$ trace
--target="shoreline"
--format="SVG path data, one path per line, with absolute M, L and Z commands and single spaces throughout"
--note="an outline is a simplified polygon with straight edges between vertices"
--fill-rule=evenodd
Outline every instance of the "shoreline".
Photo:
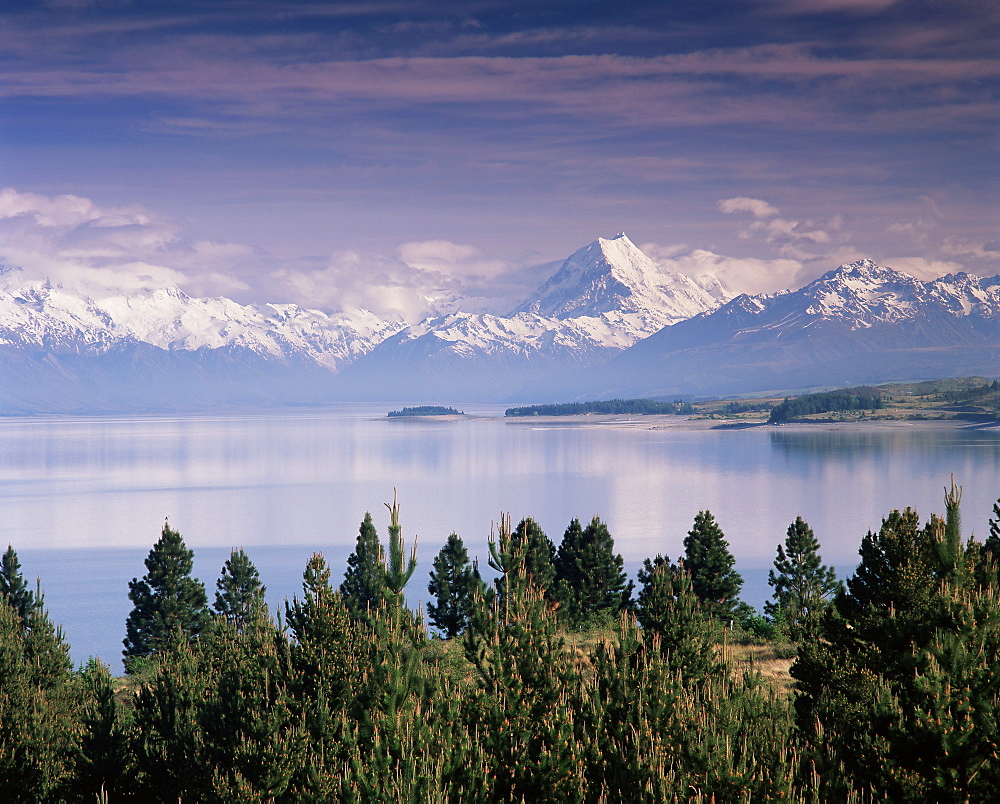
M 640 416 L 625 414 L 576 414 L 563 416 L 497 417 L 512 424 L 524 424 L 549 427 L 564 426 L 600 426 L 618 429 L 637 429 L 656 430 L 669 429 L 692 430 L 743 430 L 765 428 L 776 430 L 810 431 L 823 429 L 832 430 L 898 430 L 915 428 L 926 429 L 972 429 L 996 431 L 1000 432 L 1000 422 L 979 422 L 957 419 L 899 419 L 840 421 L 828 420 L 806 421 L 771 424 L 765 421 L 713 419 L 697 416 L 654 415 Z

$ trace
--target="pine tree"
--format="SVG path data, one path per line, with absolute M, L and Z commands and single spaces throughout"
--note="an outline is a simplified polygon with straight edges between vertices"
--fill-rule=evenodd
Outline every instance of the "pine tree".
M 496 606 L 503 622 L 510 623 L 519 610 L 527 588 L 526 574 L 524 564 L 526 545 L 522 542 L 515 543 L 510 526 L 510 514 L 501 514 L 499 522 L 492 525 L 488 543 L 489 555 L 488 564 L 500 574 L 494 581 L 495 595 L 492 604 Z
M 73 682 L 68 646 L 41 606 L 32 607 L 26 623 L 7 599 L 0 598 L 0 788 L 4 801 L 20 802 L 65 800 L 60 791 L 71 780 L 82 731 L 76 686 Z
M 609 617 L 614 617 L 630 605 L 633 585 L 627 578 L 622 557 L 614 552 L 614 542 L 605 523 L 596 515 L 586 528 L 581 528 L 579 520 L 573 519 L 565 532 L 556 556 L 555 565 L 559 599 L 566 617 L 573 625 L 581 626 Z
M 512 540 L 515 545 L 523 545 L 524 559 L 524 571 L 527 579 L 533 586 L 548 596 L 552 591 L 555 575 L 554 561 L 556 554 L 556 548 L 534 519 L 528 517 L 521 520 L 512 533 Z
M 22 624 L 26 624 L 32 612 L 43 605 L 40 593 L 33 593 L 29 588 L 22 574 L 19 560 L 13 548 L 10 544 L 0 559 L 0 598 L 5 598 L 19 615 Z
M 984 552 L 988 552 L 993 558 L 994 562 L 1000 562 L 1000 499 L 993 504 L 993 517 L 989 519 L 988 524 L 989 534 L 986 539 L 983 546 Z
M 702 679 L 709 675 L 720 675 L 723 667 L 717 658 L 713 630 L 699 599 L 694 593 L 690 576 L 684 568 L 671 564 L 669 559 L 658 554 L 653 560 L 646 558 L 637 575 L 640 587 L 636 605 L 636 617 L 643 630 L 644 643 L 654 645 L 652 638 L 655 634 L 657 647 L 669 655 L 671 666 L 679 670 L 683 679 Z
M 706 510 L 698 513 L 695 517 L 693 527 L 684 540 L 684 567 L 690 575 L 694 592 L 704 603 L 709 613 L 722 619 L 731 619 L 741 608 L 739 597 L 743 582 L 742 576 L 734 570 L 735 559 L 729 550 L 729 546 L 721 529 L 710 512 Z
M 93 657 L 79 675 L 83 690 L 83 731 L 74 782 L 78 800 L 94 797 L 103 791 L 110 797 L 126 799 L 134 780 L 133 758 L 129 746 L 129 736 L 119 704 L 115 697 L 114 682 L 108 667 Z
M 830 600 L 840 587 L 833 567 L 823 566 L 819 552 L 819 542 L 810 527 L 799 515 L 795 521 L 788 527 L 784 546 L 778 545 L 773 569 L 769 571 L 768 583 L 774 589 L 773 600 L 765 603 L 765 614 L 773 619 L 783 619 L 789 626 L 790 637 L 798 640 L 805 631 L 815 626 Z
M 403 590 L 415 571 L 417 564 L 416 556 L 417 546 L 416 536 L 408 560 L 405 554 L 405 544 L 402 537 L 399 516 L 400 510 L 394 488 L 394 498 L 392 503 L 384 503 L 390 512 L 389 539 L 389 549 L 384 568 L 384 579 L 387 597 L 388 601 L 396 608 L 401 608 L 403 604 Z
M 135 606 L 127 618 L 123 653 L 128 671 L 130 660 L 151 655 L 175 639 L 194 639 L 201 635 L 211 623 L 205 588 L 201 582 L 191 577 L 193 565 L 193 551 L 187 549 L 179 532 L 165 523 L 160 538 L 153 547 L 145 561 L 147 573 L 141 580 L 134 578 L 129 584 L 129 598 Z
M 213 607 L 216 613 L 223 617 L 240 632 L 247 623 L 259 617 L 266 609 L 266 587 L 261 584 L 258 570 L 245 552 L 241 549 L 232 551 L 230 557 L 225 563 L 216 584 L 217 590 Z
M 455 638 L 469 626 L 477 597 L 481 600 L 485 593 L 485 586 L 476 567 L 470 564 L 467 551 L 461 538 L 453 532 L 434 560 L 428 590 L 434 597 L 436 602 L 428 602 L 427 609 L 431 625 L 441 630 L 447 638 Z
M 386 598 L 384 567 L 385 563 L 383 550 L 370 514 L 366 513 L 360 527 L 354 552 L 347 559 L 347 569 L 339 590 L 345 604 L 354 614 L 363 614 L 384 605 Z
M 946 519 L 932 518 L 924 528 L 913 510 L 891 512 L 877 533 L 868 532 L 860 548 L 861 562 L 814 634 L 807 637 L 791 670 L 798 687 L 796 707 L 800 733 L 813 744 L 813 759 L 824 785 L 824 798 L 841 797 L 847 783 L 868 798 L 883 800 L 960 801 L 991 799 L 1000 780 L 998 710 L 1000 667 L 1000 599 L 995 583 L 979 584 L 976 562 L 981 559 L 979 545 L 962 541 L 957 513 L 961 492 L 954 484 L 945 494 Z

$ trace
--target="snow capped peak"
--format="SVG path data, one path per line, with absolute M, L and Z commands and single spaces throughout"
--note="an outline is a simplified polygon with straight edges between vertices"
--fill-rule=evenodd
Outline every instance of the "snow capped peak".
M 798 290 L 758 297 L 761 302 L 761 313 L 780 310 L 781 319 L 785 325 L 796 320 L 809 327 L 826 323 L 858 330 L 938 316 L 955 317 L 1000 318 L 1000 295 L 976 277 L 963 272 L 923 282 L 910 274 L 880 265 L 869 259 L 863 259 L 835 268 Z M 727 308 L 734 307 L 735 299 Z
M 531 313 L 563 319 L 619 313 L 637 315 L 647 321 L 650 332 L 677 321 L 717 307 L 719 303 L 712 295 L 688 277 L 659 267 L 622 232 L 612 239 L 599 238 L 570 255 L 556 272 L 538 288 L 532 296 L 516 309 L 513 313 Z

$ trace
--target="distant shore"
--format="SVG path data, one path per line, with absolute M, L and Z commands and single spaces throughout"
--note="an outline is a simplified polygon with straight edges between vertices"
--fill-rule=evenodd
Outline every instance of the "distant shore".
M 611 415 L 583 414 L 584 415 L 504 417 L 505 422 L 536 427 L 598 426 L 654 430 L 667 429 L 696 430 L 736 430 L 766 428 L 783 431 L 850 430 L 896 430 L 917 428 L 922 429 L 1000 429 L 1000 422 L 986 423 L 957 419 L 876 419 L 836 421 L 828 420 L 770 424 L 765 420 L 727 419 L 697 416 L 615 414 Z

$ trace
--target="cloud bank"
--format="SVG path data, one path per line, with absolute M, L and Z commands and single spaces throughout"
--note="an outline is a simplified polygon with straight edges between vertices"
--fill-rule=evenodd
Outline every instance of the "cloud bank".
M 0 190 L 0 261 L 7 269 L 1 282 L 8 288 L 47 280 L 98 298 L 174 285 L 193 296 L 227 296 L 243 303 L 290 302 L 331 312 L 362 308 L 392 320 L 413 323 L 425 317 L 457 311 L 507 313 L 549 276 L 567 254 L 552 262 L 495 260 L 476 246 L 439 239 L 405 241 L 387 256 L 343 248 L 325 256 L 281 260 L 240 243 L 186 239 L 183 230 L 164 217 L 141 206 L 106 206 L 77 195 L 49 196 L 7 188 Z M 840 214 L 821 220 L 799 220 L 786 216 L 767 199 L 739 196 L 719 200 L 715 208 L 724 216 L 735 216 L 740 238 L 764 252 L 757 256 L 725 254 L 706 246 L 643 244 L 642 249 L 662 267 L 688 275 L 710 288 L 718 281 L 735 293 L 765 293 L 796 288 L 844 262 L 866 257 L 926 279 L 966 269 L 962 256 L 996 256 L 1000 251 L 996 243 L 975 244 L 949 241 L 942 247 L 949 255 L 939 258 L 898 251 L 898 256 L 863 253 L 852 244 L 853 233 Z M 932 233 L 920 218 L 894 227 L 904 241 L 920 230 L 925 241 Z

